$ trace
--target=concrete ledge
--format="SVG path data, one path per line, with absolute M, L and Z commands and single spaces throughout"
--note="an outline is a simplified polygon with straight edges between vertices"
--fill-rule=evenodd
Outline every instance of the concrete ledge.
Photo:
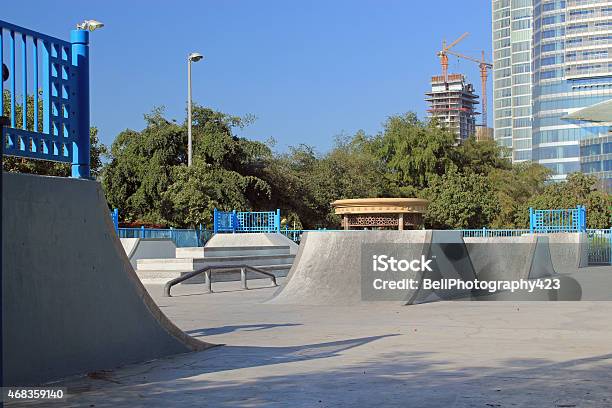
M 200 258 L 217 257 L 240 256 L 271 255 L 290 255 L 290 246 L 270 246 L 257 246 L 217 247 L 198 247 L 176 248 L 176 258 Z
M 252 266 L 280 264 L 285 264 L 293 262 L 295 255 L 250 255 L 248 256 L 212 257 L 202 258 L 197 258 L 193 259 L 189 258 L 153 259 L 142 259 L 137 261 L 137 271 L 156 270 L 193 271 L 209 265 L 220 264 L 252 264 Z

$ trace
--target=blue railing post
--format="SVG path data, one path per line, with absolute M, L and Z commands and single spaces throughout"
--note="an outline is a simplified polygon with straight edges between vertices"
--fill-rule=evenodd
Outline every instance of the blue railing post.
M 119 217 L 117 208 L 114 208 L 113 210 L 112 217 L 115 230 L 118 235 L 119 229 L 119 221 L 118 219 Z
M 72 145 L 72 177 L 90 179 L 90 129 L 89 84 L 89 31 L 77 29 L 71 31 L 72 67 L 75 72 L 71 73 L 72 78 L 76 77 L 75 88 L 77 97 L 76 103 L 72 103 L 69 109 L 69 114 L 77 118 L 73 123 L 73 128 L 69 130 L 74 134 L 76 133 L 76 138 Z
M 213 210 L 213 232 L 214 234 L 218 233 L 218 217 L 217 210 L 215 207 Z
M 275 225 L 276 223 L 276 232 L 278 232 L 280 233 L 281 224 L 280 213 L 280 209 L 277 209 L 276 212 Z
M 141 231 L 140 229 L 141 234 L 141 238 L 145 238 L 145 226 L 143 225 L 141 225 Z
M 234 233 L 236 232 L 237 224 L 237 219 L 236 210 L 233 210 L 232 213 L 231 219 L 231 223 L 232 233 Z
M 534 210 L 531 206 L 529 209 L 529 220 L 530 228 L 529 226 L 530 232 L 530 233 L 534 233 L 534 226 L 535 222 L 534 217 L 535 217 Z

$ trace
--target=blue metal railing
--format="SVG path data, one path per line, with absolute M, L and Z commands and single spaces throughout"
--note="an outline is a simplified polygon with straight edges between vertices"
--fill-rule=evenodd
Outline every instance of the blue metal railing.
M 468 229 L 460 230 L 463 237 L 510 237 L 521 236 L 525 234 L 529 234 L 531 230 L 525 229 L 491 229 L 483 228 L 481 229 Z
M 213 214 L 213 229 L 215 233 L 238 232 L 242 233 L 259 232 L 280 232 L 280 210 L 264 212 L 239 212 L 235 211 L 229 212 L 225 212 L 214 209 Z
M 530 232 L 582 232 L 586 231 L 586 207 L 578 205 L 576 208 L 566 209 L 536 210 L 530 207 Z
M 201 229 L 157 229 L 140 227 L 142 228 L 118 228 L 118 234 L 119 238 L 164 238 L 173 240 L 173 241 L 177 247 L 202 247 L 212 237 L 213 233 L 212 231 L 200 228 Z
M 0 20 L 0 62 L 9 69 L 8 90 L 10 95 L 9 106 L 4 106 L 4 81 L 0 81 L 0 114 L 7 110 L 10 124 L 6 129 L 2 141 L 3 152 L 7 155 L 72 163 L 72 178 L 90 178 L 89 91 L 89 32 L 84 30 L 72 30 L 69 42 Z M 18 91 L 20 95 L 22 111 L 21 123 L 18 128 L 17 107 Z M 28 126 L 29 107 L 28 102 L 29 95 L 33 98 L 32 123 Z M 8 47 L 8 58 L 4 58 L 4 50 L 5 42 Z

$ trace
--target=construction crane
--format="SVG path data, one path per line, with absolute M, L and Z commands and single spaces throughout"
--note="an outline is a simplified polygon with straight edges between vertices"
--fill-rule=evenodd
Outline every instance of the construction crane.
M 462 58 L 479 64 L 481 81 L 482 91 L 481 99 L 482 109 L 482 123 L 483 127 L 487 127 L 487 86 L 488 70 L 492 69 L 493 65 L 485 61 L 485 53 L 483 50 L 481 55 L 481 59 L 479 60 L 475 58 L 463 55 L 447 49 L 445 53 L 451 54 L 460 58 Z M 446 62 L 448 67 L 448 60 L 447 62 Z M 445 68 L 443 67 L 443 73 Z
M 456 45 L 466 37 L 470 34 L 466 32 L 457 39 L 450 44 L 446 46 L 446 42 L 447 41 L 443 40 L 442 49 L 436 54 L 440 59 L 442 67 L 442 73 L 445 83 L 448 79 L 448 64 L 449 66 L 448 57 L 447 53 L 451 53 L 449 50 Z

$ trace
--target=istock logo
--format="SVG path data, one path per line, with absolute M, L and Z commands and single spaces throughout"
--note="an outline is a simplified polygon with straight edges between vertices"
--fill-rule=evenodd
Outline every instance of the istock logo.
M 415 259 L 411 260 L 403 259 L 397 259 L 392 256 L 382 255 L 373 255 L 373 272 L 385 272 L 389 271 L 396 272 L 402 272 L 411 271 L 415 272 L 432 271 L 431 267 L 428 265 L 434 260 L 428 259 L 423 255 L 421 255 L 421 259 Z

